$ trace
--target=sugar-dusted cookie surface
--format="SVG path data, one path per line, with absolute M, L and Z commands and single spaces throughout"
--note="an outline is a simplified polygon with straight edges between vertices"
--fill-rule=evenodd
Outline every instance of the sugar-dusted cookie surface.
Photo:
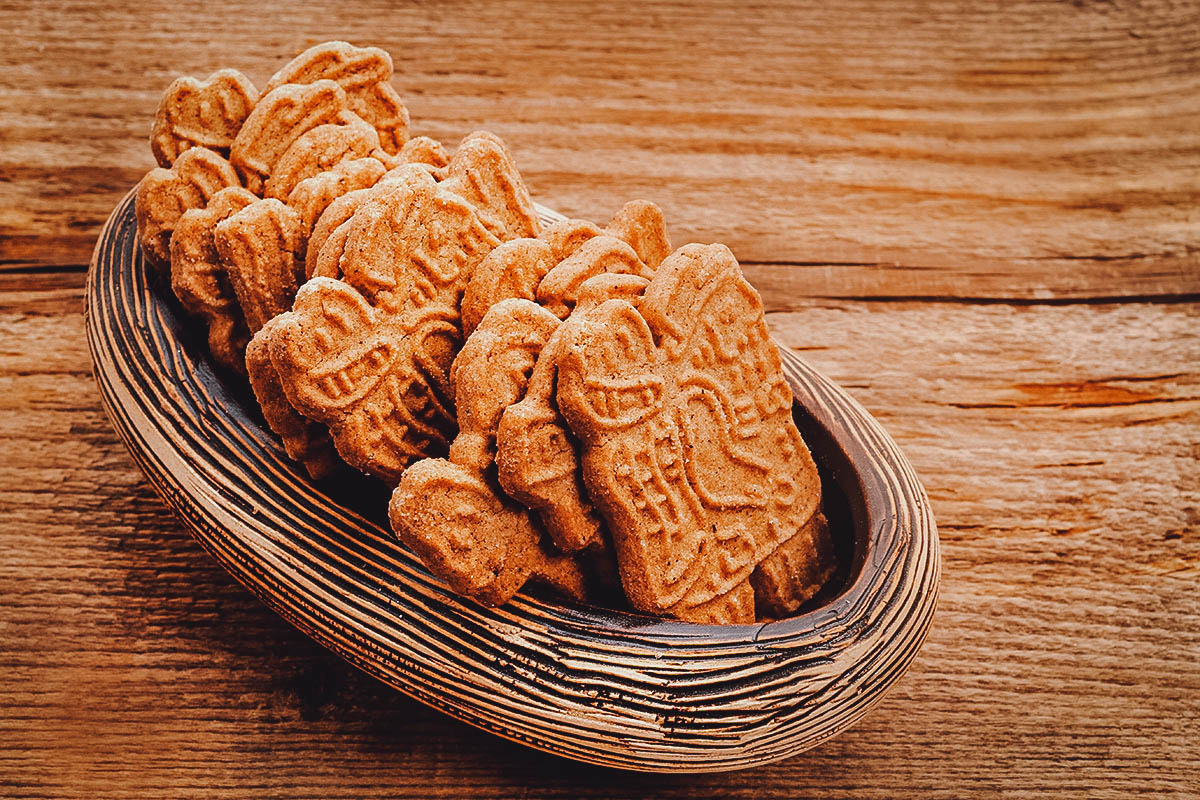
M 550 338 L 540 353 L 524 396 L 504 411 L 496 433 L 498 480 L 506 493 L 538 512 L 541 522 L 556 545 L 564 551 L 571 552 L 600 545 L 604 537 L 604 524 L 591 504 L 584 486 L 577 441 L 558 410 L 555 395 L 558 362 L 587 311 L 610 299 L 623 299 L 636 303 L 648 282 L 645 278 L 635 275 L 617 273 L 597 275 L 584 284 L 576 311 Z M 510 301 L 504 301 L 489 311 L 490 315 Z
M 322 479 L 332 474 L 340 463 L 328 431 L 324 426 L 308 420 L 295 411 L 285 396 L 276 370 L 270 359 L 270 338 L 274 334 L 278 318 L 271 319 L 254 335 L 245 351 L 245 367 L 254 395 L 260 406 L 265 420 L 273 432 L 280 436 L 289 457 L 300 462 L 313 479 Z
M 214 242 L 251 334 L 257 333 L 270 319 L 289 310 L 298 287 L 304 276 L 301 257 L 303 242 L 302 223 L 296 211 L 276 199 L 262 199 L 241 209 L 216 225 Z
M 239 185 L 238 177 L 229 161 L 214 151 L 194 146 L 178 157 L 169 169 L 159 167 L 151 170 L 143 178 L 136 189 L 135 204 L 139 238 L 145 257 L 151 266 L 161 270 L 170 263 L 170 240 L 178 220 L 189 210 L 204 208 L 211 197 L 224 188 Z
M 230 160 L 246 188 L 261 196 L 267 178 L 271 175 L 278 161 L 295 141 L 311 129 L 338 121 L 347 109 L 347 98 L 340 86 L 332 81 L 320 80 L 310 84 L 286 84 L 270 90 L 261 98 L 243 124 L 230 148 Z
M 510 300 L 494 309 L 464 345 L 452 368 L 459 430 L 446 459 L 424 459 L 407 468 L 390 502 L 390 520 L 399 538 L 419 555 L 424 563 L 456 591 L 493 606 L 505 603 L 533 576 L 577 599 L 583 599 L 584 574 L 575 560 L 544 546 L 542 532 L 527 510 L 505 497 L 496 485 L 493 464 L 496 426 L 503 410 L 521 396 L 538 353 L 559 323 L 558 319 L 529 301 Z
M 221 69 L 202 81 L 189 77 L 179 77 L 169 86 L 159 103 L 150 139 L 153 155 L 160 166 L 169 168 L 181 154 L 192 147 L 204 147 L 227 155 L 235 138 L 258 99 L 258 91 L 247 77 L 234 69 Z
M 390 84 L 394 69 L 392 58 L 386 51 L 375 47 L 357 47 L 343 41 L 328 41 L 308 48 L 277 72 L 268 82 L 265 91 L 269 92 L 286 84 L 308 84 L 325 79 L 338 83 L 346 93 L 350 109 L 377 129 L 383 149 L 390 154 L 396 154 L 408 139 L 409 114 L 396 90 Z
M 241 187 L 228 187 L 213 195 L 206 207 L 186 211 L 176 225 L 170 244 L 172 289 L 186 310 L 204 320 L 210 352 L 217 363 L 239 374 L 245 373 L 244 353 L 250 335 L 229 278 L 222 264 L 215 243 L 215 229 L 220 222 L 258 200 L 256 196 Z
M 558 363 L 557 405 L 583 446 L 583 473 L 588 492 L 612 531 L 625 591 L 634 607 L 690 621 L 753 622 L 753 593 L 748 579 L 756 567 L 808 522 L 818 507 L 820 488 L 815 465 L 791 417 L 792 396 L 764 321 L 761 302 L 728 249 L 721 245 L 687 245 L 664 260 L 647 287 L 639 308 L 620 300 L 607 301 L 585 314 Z

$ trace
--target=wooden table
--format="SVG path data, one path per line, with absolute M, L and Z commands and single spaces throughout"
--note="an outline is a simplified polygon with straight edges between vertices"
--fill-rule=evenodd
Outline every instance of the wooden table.
M 696 6 L 485 3 L 397 8 L 369 1 L 334 10 L 219 1 L 198 9 L 0 2 L 0 616 L 0 795 L 8 797 L 733 797 L 1198 796 L 1200 788 L 1200 9 L 1185 0 L 978 3 L 870 2 Z M 81 297 L 90 249 L 107 212 L 152 163 L 146 137 L 159 94 L 173 77 L 234 65 L 261 84 L 278 65 L 309 44 L 337 36 L 391 50 L 416 131 L 452 141 L 481 126 L 505 137 L 538 200 L 566 213 L 603 220 L 626 198 L 649 197 L 664 206 L 676 241 L 728 242 L 765 298 L 777 336 L 851 391 L 887 426 L 923 477 L 940 523 L 945 563 L 941 602 L 930 638 L 909 673 L 875 711 L 848 733 L 810 753 L 756 771 L 706 776 L 645 776 L 612 772 L 544 756 L 449 719 L 356 672 L 275 617 L 215 565 L 155 498 L 117 439 L 99 404 L 83 334 Z

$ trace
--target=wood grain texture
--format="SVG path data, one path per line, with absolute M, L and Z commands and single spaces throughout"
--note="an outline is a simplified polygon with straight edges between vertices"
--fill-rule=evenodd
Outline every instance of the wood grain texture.
M 0 1 L 0 342 L 0 795 L 16 797 L 972 797 L 1193 797 L 1200 793 L 1200 598 L 1194 590 L 1200 567 L 1200 306 L 1196 301 L 1200 160 L 1200 12 L 1192 2 L 899 3 L 547 6 L 507 3 L 320 10 L 216 3 L 148 9 Z M 158 95 L 175 75 L 237 65 L 259 82 L 302 46 L 337 34 L 392 49 L 416 130 L 452 139 L 484 123 L 510 140 L 538 201 L 601 220 L 627 198 L 643 195 L 665 206 L 676 242 L 728 240 L 765 296 L 775 334 L 858 398 L 896 439 L 929 490 L 944 544 L 943 590 L 929 640 L 898 687 L 853 729 L 810 753 L 753 771 L 661 778 L 580 766 L 488 736 L 406 698 L 325 653 L 239 587 L 187 535 L 141 478 L 100 409 L 83 339 L 83 271 L 103 218 L 151 163 L 145 139 Z

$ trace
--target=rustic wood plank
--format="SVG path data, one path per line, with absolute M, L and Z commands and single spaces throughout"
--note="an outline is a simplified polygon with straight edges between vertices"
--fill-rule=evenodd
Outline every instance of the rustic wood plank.
M 928 2 L 820 4 L 563 4 L 535 10 L 515 1 L 439 9 L 358 4 L 314 12 L 294 3 L 265 6 L 223 0 L 200 7 L 119 7 L 106 3 L 0 4 L 0 18 L 11 44 L 0 51 L 0 68 L 14 78 L 0 89 L 0 263 L 84 264 L 99 226 L 117 200 L 152 162 L 145 139 L 159 94 L 173 77 L 236 65 L 261 85 L 281 61 L 332 32 L 391 49 L 417 131 L 454 141 L 475 127 L 491 127 L 509 140 L 538 199 L 567 213 L 603 218 L 628 197 L 645 196 L 663 204 L 678 240 L 726 241 L 759 278 L 788 293 L 837 297 L 1168 298 L 1200 292 L 1200 7 L 1166 0 L 1138 4 L 1019 2 L 982 6 Z
M 1125 304 L 1027 308 L 980 304 L 820 302 L 769 318 L 776 334 L 853 392 L 888 428 L 922 475 L 938 514 L 944 549 L 943 597 L 930 637 L 911 671 L 875 711 L 848 733 L 801 757 L 749 772 L 707 776 L 637 776 L 571 764 L 480 733 L 398 695 L 322 651 L 248 596 L 191 541 L 145 485 L 98 407 L 82 332 L 78 274 L 38 275 L 30 288 L 13 279 L 0 295 L 0 517 L 6 556 L 0 563 L 0 785 L 13 797 L 122 795 L 396 797 L 732 796 L 751 797 L 1037 796 L 1064 791 L 1087 796 L 1187 796 L 1197 791 L 1195 742 L 1200 736 L 1200 600 L 1192 589 L 1200 570 L 1200 482 L 1195 469 L 1200 401 L 1200 304 Z

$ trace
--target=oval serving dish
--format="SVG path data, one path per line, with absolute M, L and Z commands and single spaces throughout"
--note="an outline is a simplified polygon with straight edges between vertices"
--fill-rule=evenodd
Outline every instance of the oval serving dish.
M 796 397 L 795 418 L 820 468 L 829 518 L 845 565 L 837 583 L 799 615 L 776 622 L 735 626 L 693 625 L 521 595 L 503 608 L 487 608 L 449 593 L 391 534 L 386 524 L 386 489 L 363 490 L 364 481 L 314 483 L 287 455 L 259 417 L 248 390 L 227 385 L 208 363 L 202 335 L 189 327 L 166 282 L 148 273 L 142 261 L 131 192 L 112 213 L 97 242 L 87 288 L 87 333 L 102 400 L 116 429 L 149 481 L 200 542 L 232 575 L 284 618 L 347 660 L 412 697 L 495 734 L 562 756 L 623 769 L 694 772 L 739 769 L 792 756 L 837 734 L 858 720 L 903 675 L 926 635 L 934 609 L 940 567 L 936 529 L 925 492 L 897 446 L 859 404 L 783 347 L 784 371 Z M 539 207 L 546 222 L 561 217 Z

